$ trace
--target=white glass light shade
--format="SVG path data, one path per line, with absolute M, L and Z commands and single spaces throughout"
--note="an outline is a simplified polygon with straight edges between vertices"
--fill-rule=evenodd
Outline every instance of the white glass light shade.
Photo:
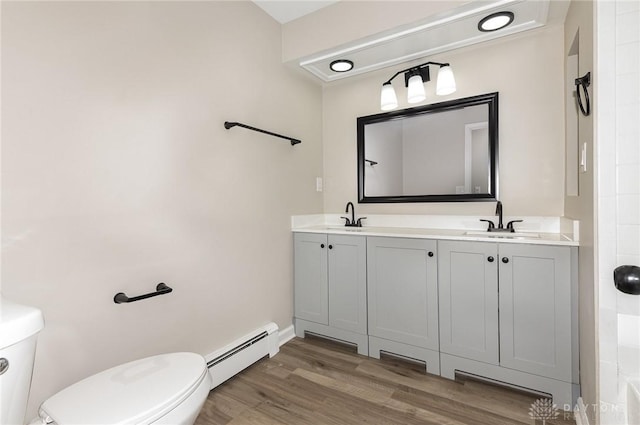
M 395 109 L 398 105 L 397 97 L 394 89 L 391 83 L 388 82 L 383 84 L 381 92 L 381 110 L 385 111 Z
M 407 100 L 409 104 L 417 103 L 422 101 L 426 98 L 423 81 L 420 75 L 414 75 L 408 79 Z
M 500 16 L 496 16 L 488 20 L 483 23 L 482 28 L 486 31 L 492 31 L 503 28 L 503 27 L 507 26 L 510 21 L 509 17 L 504 15 Z
M 439 68 L 437 79 L 436 94 L 441 96 L 451 94 L 456 91 L 456 84 L 454 76 L 451 67 L 447 65 Z

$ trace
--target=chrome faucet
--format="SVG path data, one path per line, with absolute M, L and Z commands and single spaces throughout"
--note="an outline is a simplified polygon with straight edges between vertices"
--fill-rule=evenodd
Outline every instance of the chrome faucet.
M 356 220 L 355 215 L 355 210 L 354 206 L 352 202 L 348 202 L 346 206 L 345 213 L 349 214 L 349 209 L 351 206 L 351 220 L 347 217 L 342 217 L 340 218 L 345 219 L 345 226 L 350 227 L 362 227 L 362 223 L 361 221 L 367 217 L 361 217 Z
M 484 221 L 488 223 L 487 232 L 509 232 L 513 233 L 515 230 L 513 224 L 518 222 L 522 222 L 524 220 L 513 220 L 508 222 L 506 228 L 504 227 L 503 222 L 503 207 L 501 201 L 497 201 L 496 209 L 495 211 L 495 215 L 498 216 L 498 226 L 496 227 L 493 221 L 485 219 L 481 219 L 480 221 Z

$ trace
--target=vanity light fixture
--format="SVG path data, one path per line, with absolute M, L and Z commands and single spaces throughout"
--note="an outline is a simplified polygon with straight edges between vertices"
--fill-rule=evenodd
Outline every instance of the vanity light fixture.
M 489 15 L 480 20 L 478 24 L 478 30 L 482 32 L 490 32 L 494 31 L 499 30 L 506 27 L 511 24 L 514 20 L 514 13 L 507 11 L 503 11 L 501 12 L 497 12 Z
M 449 63 L 427 62 L 422 64 L 396 72 L 390 79 L 383 84 L 381 92 L 381 110 L 386 111 L 394 109 L 398 106 L 398 102 L 396 94 L 391 82 L 397 76 L 404 73 L 405 87 L 407 87 L 407 99 L 408 103 L 413 104 L 423 101 L 426 97 L 424 87 L 424 83 L 430 81 L 429 65 L 439 65 L 436 87 L 436 94 L 441 96 L 450 94 L 456 92 L 456 85 L 454 76 L 451 67 Z
M 335 72 L 347 72 L 353 69 L 354 65 L 355 64 L 351 61 L 346 59 L 337 59 L 339 60 L 335 60 L 330 63 L 330 69 Z

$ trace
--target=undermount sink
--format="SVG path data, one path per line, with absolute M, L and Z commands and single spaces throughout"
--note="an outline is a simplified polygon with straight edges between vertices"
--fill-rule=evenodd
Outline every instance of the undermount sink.
M 537 233 L 531 233 L 509 232 L 499 232 L 477 231 L 467 231 L 464 235 L 473 236 L 478 236 L 494 238 L 540 238 L 540 235 Z
M 362 227 L 357 227 L 337 226 L 332 226 L 334 227 L 329 227 L 326 229 L 331 230 L 339 230 L 351 232 L 360 232 L 364 230 Z

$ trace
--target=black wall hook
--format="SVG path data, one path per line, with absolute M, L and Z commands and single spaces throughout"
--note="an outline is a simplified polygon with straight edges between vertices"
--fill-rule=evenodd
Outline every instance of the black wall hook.
M 579 78 L 575 79 L 577 98 L 578 105 L 583 115 L 586 116 L 590 115 L 590 100 L 587 88 L 590 86 L 590 81 L 591 79 L 589 71 L 584 76 Z M 581 88 L 584 95 L 584 106 L 581 94 Z

